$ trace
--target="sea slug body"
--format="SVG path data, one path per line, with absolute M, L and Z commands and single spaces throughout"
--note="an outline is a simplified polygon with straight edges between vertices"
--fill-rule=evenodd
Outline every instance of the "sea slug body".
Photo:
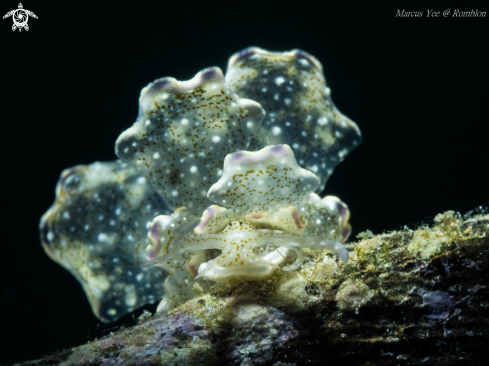
M 348 261 L 348 252 L 343 245 L 351 232 L 348 207 L 335 196 L 319 197 L 334 168 L 362 139 L 356 124 L 338 111 L 333 103 L 319 61 L 300 49 L 276 54 L 252 46 L 230 57 L 226 75 L 217 67 L 205 68 L 189 81 L 179 81 L 169 77 L 158 79 L 142 90 L 139 102 L 139 114 L 134 125 L 121 134 L 116 143 L 117 161 L 75 167 L 64 171 L 58 183 L 54 205 L 41 217 L 40 228 L 41 240 L 46 253 L 75 276 L 81 283 L 96 316 L 106 322 L 113 321 L 138 307 L 162 299 L 157 311 L 166 312 L 195 296 L 195 284 L 205 281 L 260 280 L 271 276 L 276 270 L 293 271 L 300 268 L 304 260 L 303 249 L 333 251 L 344 264 Z

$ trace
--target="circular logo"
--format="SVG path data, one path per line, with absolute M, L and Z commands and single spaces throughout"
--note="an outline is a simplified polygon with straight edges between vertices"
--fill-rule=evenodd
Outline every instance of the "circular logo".
M 28 16 L 27 12 L 23 9 L 16 9 L 13 14 L 12 16 L 14 24 L 18 27 L 21 28 L 25 26 L 27 24 L 28 20 Z

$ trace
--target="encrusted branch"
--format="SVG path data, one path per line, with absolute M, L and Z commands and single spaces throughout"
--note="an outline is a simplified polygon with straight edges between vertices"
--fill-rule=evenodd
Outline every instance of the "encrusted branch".
M 210 292 L 197 297 L 178 307 L 167 316 L 143 317 L 138 325 L 123 329 L 102 339 L 24 364 L 58 364 L 69 365 L 92 364 L 235 365 L 323 365 L 327 362 L 360 365 L 398 365 L 406 364 L 452 365 L 484 365 L 489 355 L 489 282 L 489 215 L 481 215 L 463 220 L 452 211 L 436 216 L 433 228 L 424 227 L 375 236 L 363 232 L 361 242 L 346 244 L 350 252 L 350 263 L 340 266 L 333 255 L 324 252 L 319 260 L 315 252 L 309 253 L 300 273 L 277 271 L 267 280 L 212 284 Z

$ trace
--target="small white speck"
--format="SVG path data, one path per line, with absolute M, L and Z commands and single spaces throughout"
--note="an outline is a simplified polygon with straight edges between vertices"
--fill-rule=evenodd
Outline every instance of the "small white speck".
M 118 263 L 119 262 L 119 258 L 115 257 L 114 257 L 112 261 L 114 262 L 112 263 Z
M 146 183 L 146 179 L 144 177 L 140 177 L 137 179 L 137 183 L 140 184 L 144 184 Z
M 306 67 L 309 66 L 309 62 L 305 59 L 301 58 L 300 60 L 299 58 L 299 62 L 302 66 Z
M 286 105 L 290 105 L 291 103 L 291 99 L 289 98 L 285 98 L 284 101 Z
M 70 215 L 68 211 L 65 211 L 62 216 L 64 219 L 69 219 L 70 217 Z
M 285 79 L 281 76 L 280 76 L 275 79 L 275 83 L 279 86 L 285 82 Z
M 149 119 L 145 121 L 145 126 L 149 126 L 151 123 L 151 122 Z
M 90 226 L 87 224 L 84 226 L 84 230 L 87 231 L 88 231 L 88 230 Z
M 100 233 L 98 236 L 98 241 L 102 242 L 107 241 L 108 238 L 106 234 L 104 233 Z
M 116 315 L 117 313 L 116 309 L 110 308 L 112 309 L 108 309 L 107 313 L 112 316 Z
M 292 146 L 294 149 L 299 149 L 299 144 L 297 143 L 293 143 Z
M 178 195 L 178 191 L 177 190 L 173 190 L 172 192 L 172 196 L 175 197 L 179 196 Z
M 263 89 L 262 87 L 262 92 L 264 92 L 264 94 L 267 90 L 267 89 L 265 86 Z
M 328 119 L 327 118 L 323 116 L 324 117 L 319 118 L 317 121 L 317 123 L 321 126 L 323 126 L 327 124 L 328 123 Z
M 50 230 L 47 234 L 47 238 L 50 242 L 51 241 L 54 239 L 54 235 Z
M 250 121 L 249 122 L 248 121 L 246 125 L 248 128 L 252 128 L 254 125 L 254 123 Z
M 188 125 L 189 121 L 189 120 L 185 118 L 181 120 L 181 124 L 185 126 Z
M 277 136 L 281 134 L 282 131 L 281 131 L 280 127 L 276 126 L 275 125 L 272 129 L 272 131 L 273 135 Z
M 132 147 L 136 147 L 137 145 L 136 141 L 135 143 L 134 141 L 132 144 Z
M 140 282 L 143 278 L 144 277 L 143 273 L 139 273 L 138 275 L 136 275 L 137 282 L 138 281 Z
M 216 143 L 220 142 L 221 138 L 218 136 L 216 135 L 212 137 L 212 141 L 215 143 Z
M 198 170 L 196 166 L 191 166 L 190 171 L 192 173 L 196 173 Z
M 318 166 L 317 165 L 313 165 L 311 168 L 311 170 L 315 173 L 319 172 L 318 171 Z
M 160 158 L 160 154 L 157 152 L 153 154 L 153 159 L 159 159 Z
M 104 216 L 103 215 L 99 215 L 98 220 L 101 221 L 103 220 Z
M 120 207 L 119 209 L 118 207 L 115 212 L 116 215 L 120 215 L 121 211 Z

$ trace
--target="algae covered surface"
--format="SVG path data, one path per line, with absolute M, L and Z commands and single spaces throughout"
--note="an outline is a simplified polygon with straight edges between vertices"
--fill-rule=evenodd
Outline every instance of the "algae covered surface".
M 386 365 L 419 364 L 442 365 L 482 364 L 489 354 L 489 288 L 488 283 L 489 215 L 483 214 L 462 217 L 451 210 L 435 217 L 433 225 L 374 236 L 370 231 L 360 234 L 361 241 L 345 244 L 350 253 L 350 261 L 345 266 L 330 252 L 308 252 L 306 261 L 300 270 L 293 272 L 278 271 L 269 279 L 258 281 L 234 281 L 211 284 L 210 290 L 176 308 L 166 316 L 145 314 L 134 327 L 120 329 L 103 338 L 35 360 L 26 362 L 21 365 L 140 365 L 320 365 L 339 361 L 357 365 Z

